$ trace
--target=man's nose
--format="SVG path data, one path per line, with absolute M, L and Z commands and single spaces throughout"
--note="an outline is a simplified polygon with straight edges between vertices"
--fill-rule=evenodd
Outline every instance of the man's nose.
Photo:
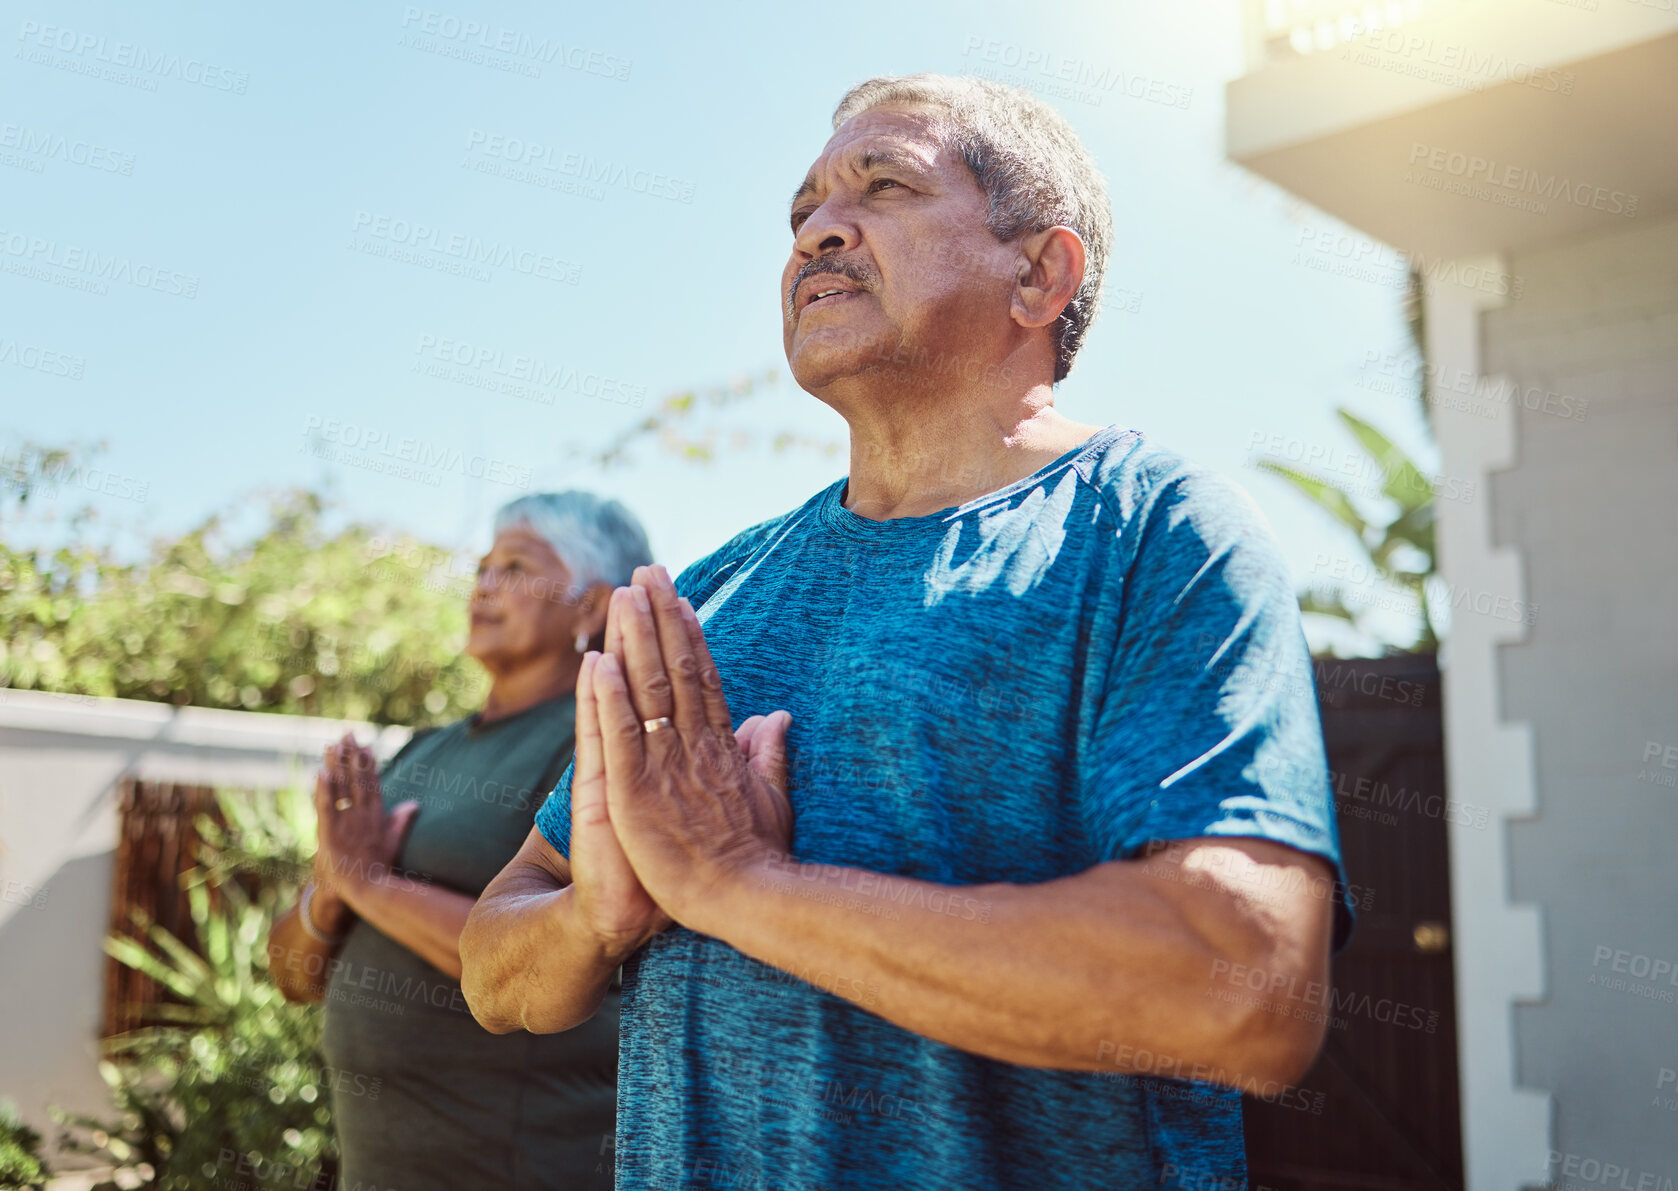
M 805 259 L 813 258 L 835 250 L 843 251 L 855 248 L 859 242 L 859 237 L 849 204 L 835 196 L 830 198 L 806 218 L 795 236 L 795 253 Z

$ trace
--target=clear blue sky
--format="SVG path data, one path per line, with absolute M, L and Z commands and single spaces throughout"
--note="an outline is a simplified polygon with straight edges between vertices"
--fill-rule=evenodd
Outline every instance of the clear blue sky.
M 872 74 L 936 70 L 1055 85 L 1057 71 L 1084 81 L 1082 97 L 1046 93 L 1074 123 L 1108 177 L 1118 232 L 1105 309 L 1057 403 L 1077 420 L 1132 425 L 1243 483 L 1267 512 L 1303 581 L 1324 553 L 1346 556 L 1347 540 L 1280 483 L 1249 466 L 1256 438 L 1275 452 L 1351 449 L 1330 411 L 1345 402 L 1415 444 L 1419 419 L 1402 386 L 1364 361 L 1405 348 L 1396 286 L 1334 274 L 1315 234 L 1333 222 L 1222 160 L 1223 84 L 1241 70 L 1239 12 L 1234 0 L 1144 4 L 861 3 L 842 6 L 543 5 L 301 4 L 281 10 L 85 3 L 13 6 L 0 87 L 0 442 L 100 440 L 119 495 L 92 497 L 106 517 L 145 533 L 180 530 L 214 512 L 250 508 L 264 488 L 329 485 L 350 514 L 471 550 L 484 545 L 490 512 L 519 489 L 463 473 L 484 468 L 538 487 L 584 486 L 622 497 L 644 518 L 659 558 L 679 567 L 746 525 L 795 505 L 842 471 L 841 460 L 760 445 L 776 429 L 842 441 L 844 424 L 788 381 L 715 415 L 759 442 L 701 466 L 643 447 L 633 467 L 583 471 L 567 451 L 608 440 L 640 412 L 584 393 L 604 378 L 647 399 L 782 367 L 776 283 L 788 246 L 785 200 L 825 141 L 831 108 L 849 85 Z M 550 374 L 547 405 L 415 371 L 445 340 L 487 363 L 455 367 L 482 379 L 529 356 Z M 379 474 L 350 425 L 432 456 L 424 479 Z M 431 266 L 455 263 L 450 237 L 503 248 L 508 262 L 468 277 L 390 257 L 405 249 Z M 103 294 L 84 289 L 112 257 Z

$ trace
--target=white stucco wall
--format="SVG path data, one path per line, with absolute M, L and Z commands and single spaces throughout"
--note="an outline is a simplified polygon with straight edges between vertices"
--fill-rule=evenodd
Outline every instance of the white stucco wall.
M 0 1098 L 15 1100 L 23 1116 L 50 1138 L 54 1132 L 48 1106 L 105 1113 L 110 1108 L 96 1067 L 102 988 L 102 939 L 109 926 L 111 877 L 118 826 L 114 801 L 121 778 L 273 789 L 310 778 L 326 745 L 349 729 L 384 758 L 406 741 L 409 730 L 297 717 L 246 713 L 0 689 Z
M 1508 271 L 1525 279 L 1525 297 L 1482 318 L 1482 354 L 1487 371 L 1508 375 L 1525 397 L 1514 409 L 1512 466 L 1491 479 L 1492 541 L 1518 553 L 1535 616 L 1524 638 L 1500 651 L 1497 691 L 1505 715 L 1533 727 L 1535 816 L 1509 827 L 1510 898 L 1543 905 L 1544 998 L 1515 1012 L 1513 1038 L 1519 1080 L 1550 1091 L 1554 1104 L 1548 1172 L 1561 1183 L 1587 1184 L 1585 1170 L 1622 1170 L 1606 1186 L 1678 1186 L 1678 633 L 1678 219 L 1638 219 L 1613 234 L 1569 241 L 1508 258 Z

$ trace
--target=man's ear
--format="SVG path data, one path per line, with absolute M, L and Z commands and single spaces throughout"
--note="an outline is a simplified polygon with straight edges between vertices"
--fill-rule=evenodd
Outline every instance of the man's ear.
M 1046 327 L 1055 322 L 1082 284 L 1086 261 L 1085 246 L 1080 236 L 1069 227 L 1058 225 L 1026 236 L 1020 240 L 1022 257 L 1010 312 L 1016 324 L 1028 328 Z

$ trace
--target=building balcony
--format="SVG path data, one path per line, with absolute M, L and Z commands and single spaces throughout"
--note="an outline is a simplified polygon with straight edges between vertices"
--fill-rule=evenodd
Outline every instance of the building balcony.
M 1678 210 L 1678 0 L 1395 0 L 1355 4 L 1339 0 L 1249 0 L 1244 11 L 1248 72 L 1227 85 L 1227 156 L 1373 237 L 1426 260 L 1498 255 L 1577 236 L 1601 233 Z

